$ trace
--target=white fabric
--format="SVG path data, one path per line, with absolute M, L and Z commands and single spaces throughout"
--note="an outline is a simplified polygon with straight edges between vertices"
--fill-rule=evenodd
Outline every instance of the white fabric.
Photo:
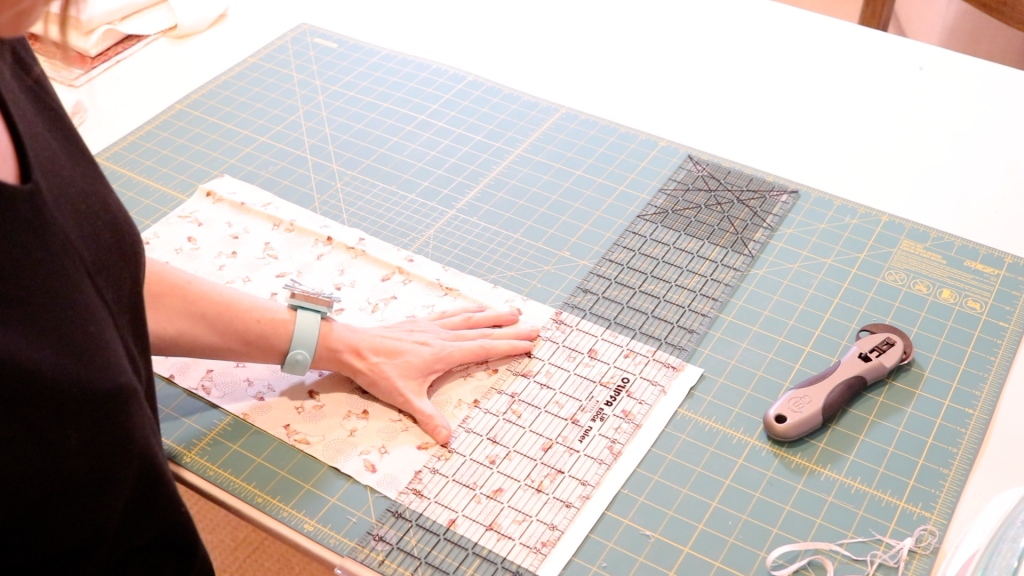
M 873 576 L 881 565 L 898 569 L 898 575 L 902 576 L 909 553 L 929 554 L 938 542 L 938 531 L 930 525 L 923 525 L 902 541 L 876 535 L 872 538 L 842 540 L 836 543 L 812 542 L 784 545 L 771 552 L 766 559 L 766 567 L 772 576 L 789 576 L 814 562 L 819 562 L 826 568 L 827 576 L 834 576 L 834 565 L 832 559 L 820 554 L 807 557 L 795 563 L 776 570 L 771 569 L 773 565 L 780 556 L 790 553 L 817 550 L 831 552 L 858 562 L 864 562 L 868 565 L 864 576 Z M 843 546 L 847 544 L 871 542 L 877 540 L 883 543 L 880 550 L 874 550 L 863 556 L 858 556 L 846 550 Z M 885 552 L 885 545 L 892 546 L 891 550 Z
M 520 309 L 522 323 L 541 326 L 555 313 L 552 308 L 405 251 L 289 203 L 268 192 L 225 176 L 201 186 L 193 197 L 148 229 L 143 236 L 147 255 L 216 282 L 283 303 L 288 299 L 283 286 L 291 277 L 316 288 L 332 288 L 342 300 L 330 317 L 353 326 L 381 325 L 454 307 L 483 304 L 493 309 Z M 180 358 L 153 357 L 153 371 L 393 498 L 434 452 L 435 443 L 406 415 L 372 397 L 347 378 L 325 371 L 311 371 L 302 377 L 285 374 L 276 366 Z M 507 361 L 501 360 L 454 370 L 431 388 L 431 401 L 451 422 L 458 422 L 502 374 Z

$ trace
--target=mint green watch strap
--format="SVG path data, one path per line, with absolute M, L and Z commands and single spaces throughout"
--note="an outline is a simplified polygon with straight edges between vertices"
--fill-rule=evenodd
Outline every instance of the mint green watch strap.
M 296 311 L 296 322 L 289 352 L 281 369 L 288 374 L 303 376 L 309 371 L 318 340 L 321 321 L 323 316 L 321 312 L 298 306 L 291 305 Z

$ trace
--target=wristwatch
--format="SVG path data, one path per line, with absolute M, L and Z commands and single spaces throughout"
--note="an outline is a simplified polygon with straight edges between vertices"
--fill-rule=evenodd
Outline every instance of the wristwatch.
M 296 322 L 289 351 L 281 368 L 284 373 L 301 376 L 306 374 L 309 370 L 319 337 L 321 320 L 331 312 L 335 303 L 341 300 L 332 293 L 311 288 L 292 278 L 284 287 L 289 293 L 288 306 L 296 311 Z

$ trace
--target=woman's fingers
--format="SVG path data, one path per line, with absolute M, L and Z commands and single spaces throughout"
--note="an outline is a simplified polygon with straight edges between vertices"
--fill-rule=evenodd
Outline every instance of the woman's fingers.
M 476 340 L 522 340 L 531 341 L 536 339 L 540 333 L 540 328 L 533 326 L 515 326 L 517 327 L 497 328 L 486 328 L 468 329 L 456 331 L 451 331 L 448 335 L 448 340 L 452 342 L 468 342 Z
M 451 439 L 451 427 L 444 415 L 424 396 L 404 407 L 416 420 L 418 424 L 433 440 L 439 444 L 445 444 Z
M 447 358 L 451 362 L 453 367 L 463 364 L 469 364 L 483 362 L 499 358 L 524 354 L 531 352 L 534 346 L 533 341 L 521 340 L 476 340 L 469 342 L 455 343 L 451 354 Z
M 435 322 L 461 315 L 485 312 L 486 307 L 479 305 L 467 306 L 443 310 L 423 317 L 418 320 L 430 322 Z
M 379 327 L 359 328 L 338 323 L 328 325 L 328 337 L 323 337 L 317 353 L 324 349 L 335 362 L 335 370 L 347 375 L 382 400 L 406 411 L 414 417 L 426 433 L 439 443 L 450 441 L 451 428 L 444 415 L 431 404 L 427 396 L 427 387 L 441 374 L 455 366 L 475 363 L 531 352 L 539 332 L 539 328 L 521 326 L 498 328 L 494 326 L 508 326 L 519 321 L 518 312 L 498 312 L 469 307 L 440 312 L 425 319 L 415 319 Z
M 467 330 L 500 326 L 509 326 L 519 321 L 520 315 L 515 311 L 496 311 L 489 310 L 474 312 L 464 312 L 433 321 L 437 326 L 450 330 Z

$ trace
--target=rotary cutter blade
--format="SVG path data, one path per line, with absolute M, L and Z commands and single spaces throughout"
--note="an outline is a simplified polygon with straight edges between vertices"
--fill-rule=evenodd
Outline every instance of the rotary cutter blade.
M 799 439 L 819 428 L 827 420 L 834 416 L 855 396 L 873 383 L 882 379 L 897 366 L 908 363 L 913 358 L 913 347 L 910 339 L 902 330 L 889 325 L 876 323 L 864 326 L 857 333 L 856 342 L 843 357 L 829 368 L 803 381 L 787 391 L 769 407 L 763 418 L 763 424 L 768 435 L 774 439 L 787 442 Z

